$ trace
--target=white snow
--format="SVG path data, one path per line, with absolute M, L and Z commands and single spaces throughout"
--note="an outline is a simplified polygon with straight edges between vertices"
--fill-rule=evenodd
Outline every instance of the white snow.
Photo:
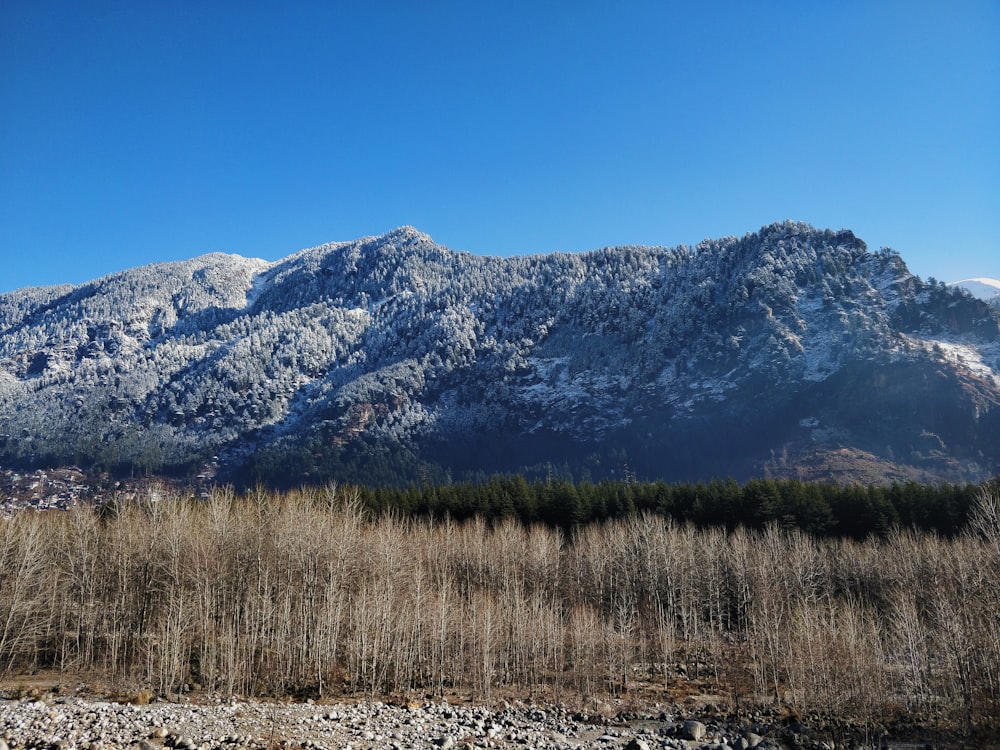
M 518 388 L 520 397 L 526 402 L 542 407 L 546 416 L 528 431 L 531 432 L 546 427 L 550 429 L 565 430 L 590 437 L 603 431 L 628 424 L 631 420 L 624 416 L 619 400 L 612 394 L 628 390 L 630 380 L 624 375 L 613 375 L 592 371 L 582 371 L 571 375 L 569 371 L 570 357 L 529 357 L 525 360 L 534 368 L 540 380 Z M 582 419 L 582 424 L 575 426 L 571 423 L 573 417 Z
M 797 310 L 800 316 L 797 323 L 804 332 L 801 336 L 789 331 L 783 337 L 792 343 L 796 352 L 793 356 L 803 363 L 802 377 L 809 382 L 821 382 L 839 369 L 838 362 L 831 352 L 837 343 L 837 334 L 830 329 L 830 324 L 823 319 L 826 313 L 823 299 L 817 295 L 808 295 L 804 290 L 799 296 L 797 302 Z
M 963 288 L 970 292 L 974 296 L 982 300 L 989 300 L 1000 295 L 1000 280 L 982 277 L 978 277 L 954 282 L 949 282 L 947 286 L 955 286 Z
M 995 384 L 1000 386 L 1000 343 L 980 344 L 973 346 L 963 342 L 943 338 L 935 339 L 928 339 L 904 336 L 906 340 L 917 346 L 929 351 L 933 351 L 937 347 L 947 360 L 960 366 L 978 376 L 988 380 Z
M 244 309 L 249 310 L 253 305 L 264 289 L 270 281 L 270 276 L 265 272 L 277 264 L 268 262 L 260 259 L 246 259 L 250 267 L 251 277 L 251 283 L 245 294 Z

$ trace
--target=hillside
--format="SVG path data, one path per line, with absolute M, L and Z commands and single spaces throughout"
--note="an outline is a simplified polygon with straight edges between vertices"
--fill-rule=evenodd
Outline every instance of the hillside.
M 754 233 L 675 248 L 617 247 L 582 253 L 495 258 L 450 251 L 412 228 L 302 251 L 274 263 L 221 254 L 124 271 L 77 287 L 31 288 L 0 296 L 0 465 L 82 465 L 143 472 L 214 473 L 221 479 L 294 484 L 332 479 L 395 484 L 481 477 L 498 470 L 591 477 L 690 479 L 768 474 L 834 480 L 976 480 L 1000 473 L 1000 311 L 958 290 L 912 276 L 897 253 L 871 252 L 854 234 L 785 222 Z

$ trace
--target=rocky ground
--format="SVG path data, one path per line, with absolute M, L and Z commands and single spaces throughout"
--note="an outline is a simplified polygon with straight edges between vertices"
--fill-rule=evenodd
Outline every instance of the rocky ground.
M 492 708 L 431 701 L 398 705 L 378 701 L 330 704 L 208 699 L 186 702 L 121 703 L 82 697 L 49 696 L 0 700 L 0 750 L 23 748 L 110 750 L 115 749 L 157 750 L 162 747 L 184 750 L 226 750 L 414 748 L 527 748 L 629 750 L 672 748 L 683 750 L 745 750 L 749 748 L 830 748 L 890 747 L 899 748 L 959 747 L 959 742 L 890 742 L 882 730 L 870 732 L 867 738 L 855 731 L 835 737 L 828 727 L 818 731 L 794 719 L 755 715 L 741 722 L 708 714 L 696 718 L 679 710 L 623 711 L 609 715 L 607 703 L 593 714 L 561 707 L 503 703 Z

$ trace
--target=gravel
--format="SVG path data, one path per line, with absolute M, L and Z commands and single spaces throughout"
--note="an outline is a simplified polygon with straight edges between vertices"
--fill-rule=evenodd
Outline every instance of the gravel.
M 420 704 L 398 705 L 376 701 L 338 704 L 294 703 L 218 699 L 201 703 L 157 702 L 139 706 L 78 697 L 28 700 L 0 700 L 0 749 L 43 748 L 50 750 L 159 750 L 164 747 L 185 750 L 275 750 L 283 748 L 308 750 L 364 750 L 368 748 L 450 750 L 501 748 L 640 750 L 671 748 L 678 750 L 730 750 L 792 748 L 831 750 L 833 744 L 810 739 L 805 731 L 790 736 L 787 727 L 754 723 L 734 723 L 709 716 L 700 717 L 701 721 L 671 713 L 642 714 L 628 713 L 587 715 L 558 706 L 509 705 L 492 707 L 429 702 Z

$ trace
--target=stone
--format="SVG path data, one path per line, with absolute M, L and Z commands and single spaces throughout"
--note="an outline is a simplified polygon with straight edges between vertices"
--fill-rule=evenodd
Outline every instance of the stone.
M 637 738 L 633 738 L 625 747 L 625 750 L 650 750 L 650 746 L 644 741 Z
M 705 737 L 706 731 L 706 726 L 701 722 L 694 720 L 688 720 L 683 723 L 681 730 L 681 737 L 687 740 L 699 741 Z

